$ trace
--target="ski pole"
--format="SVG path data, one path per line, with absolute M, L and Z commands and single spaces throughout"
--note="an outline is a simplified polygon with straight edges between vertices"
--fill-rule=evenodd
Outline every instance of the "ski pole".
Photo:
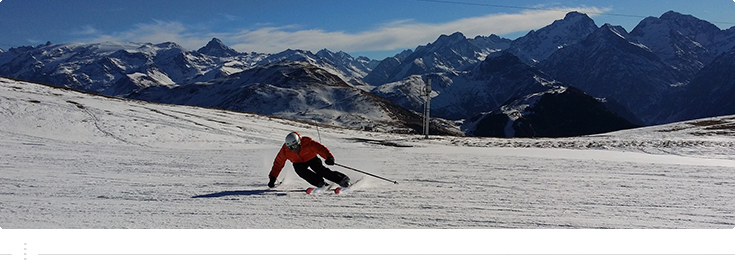
M 364 171 L 360 170 L 347 166 L 337 163 L 335 163 L 335 165 L 358 172 L 362 173 L 366 175 L 370 176 L 383 180 L 391 182 L 395 184 L 398 184 L 398 182 L 375 175 Z

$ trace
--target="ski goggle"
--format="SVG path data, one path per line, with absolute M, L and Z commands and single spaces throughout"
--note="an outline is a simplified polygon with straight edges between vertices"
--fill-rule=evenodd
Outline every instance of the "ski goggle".
M 300 148 L 300 143 L 294 143 L 292 144 L 286 144 L 287 148 L 291 150 L 295 150 Z

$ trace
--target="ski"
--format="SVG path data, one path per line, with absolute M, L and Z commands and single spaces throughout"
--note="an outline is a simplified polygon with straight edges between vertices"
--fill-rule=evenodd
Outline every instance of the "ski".
M 349 187 L 339 187 L 339 186 L 335 189 L 332 188 L 337 184 L 333 183 L 332 183 L 326 186 L 317 188 L 315 187 L 311 187 L 306 189 L 306 193 L 312 195 L 310 194 L 314 194 L 323 193 L 327 191 L 331 191 L 335 193 L 336 194 L 340 194 L 348 192 L 353 186 L 363 179 L 359 179 L 353 183 L 351 183 Z
M 354 185 L 358 183 L 358 182 L 362 180 L 363 179 L 358 179 L 358 180 L 353 183 L 352 183 L 347 187 L 339 187 L 334 190 L 335 195 L 336 194 L 340 194 L 347 193 L 350 189 L 354 187 Z
M 311 187 L 306 189 L 306 194 L 313 194 L 322 193 L 326 191 L 328 191 L 332 188 L 333 184 L 331 184 L 321 187 Z
M 306 189 L 306 194 L 310 194 L 309 195 L 318 193 L 322 192 L 326 190 L 326 188 L 317 188 L 311 187 Z
M 339 187 L 334 190 L 335 195 L 336 194 L 340 194 L 345 193 L 349 191 L 349 187 Z

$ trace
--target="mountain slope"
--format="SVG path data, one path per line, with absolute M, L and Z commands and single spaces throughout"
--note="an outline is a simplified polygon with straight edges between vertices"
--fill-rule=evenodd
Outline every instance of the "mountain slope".
M 396 106 L 385 100 L 351 86 L 338 77 L 321 68 L 306 62 L 282 62 L 267 66 L 254 68 L 222 79 L 174 87 L 161 86 L 148 88 L 131 94 L 127 98 L 172 104 L 191 105 L 279 116 L 294 119 L 373 131 L 400 132 L 421 131 L 421 120 L 418 114 Z M 449 129 L 439 129 L 439 133 L 459 133 Z
M 174 86 L 206 81 L 221 78 L 253 68 L 283 61 L 305 61 L 323 68 L 353 84 L 364 84 L 360 80 L 374 62 L 364 59 L 356 60 L 345 53 L 330 55 L 324 51 L 324 58 L 307 51 L 289 50 L 274 54 L 240 53 L 227 46 L 218 39 L 214 37 L 207 45 L 195 51 L 188 51 L 174 43 L 149 44 L 127 43 L 71 44 L 53 44 L 49 43 L 35 47 L 14 48 L 0 55 L 0 75 L 73 88 L 108 95 L 124 95 L 136 90 L 154 86 Z M 344 64 L 339 67 L 333 64 Z
M 375 85 L 380 85 L 391 82 L 401 81 L 412 75 L 422 75 L 434 73 L 454 74 L 470 69 L 476 64 L 484 60 L 487 55 L 507 48 L 510 40 L 491 35 L 487 37 L 479 36 L 468 40 L 461 32 L 456 32 L 450 35 L 442 35 L 435 41 L 425 46 L 418 46 L 414 51 L 408 52 L 404 52 L 391 58 L 387 58 L 372 71 L 363 79 L 368 83 Z
M 432 74 L 424 76 L 432 78 L 432 115 L 439 117 L 451 119 L 463 119 L 482 112 L 493 110 L 514 96 L 521 96 L 546 89 L 545 82 L 553 81 L 548 75 L 522 62 L 512 54 L 503 52 L 489 56 L 469 71 L 458 74 Z M 420 76 L 413 76 L 401 81 L 382 85 L 373 89 L 372 93 L 386 98 L 397 104 L 420 112 L 424 102 L 421 94 L 426 84 L 424 79 Z
M 235 56 L 228 56 L 232 50 L 224 50 L 219 40 L 213 39 L 203 50 L 222 56 L 212 56 L 193 51 L 187 51 L 175 43 L 148 44 L 126 43 L 71 44 L 48 44 L 40 46 L 24 48 L 16 53 L 9 62 L 0 65 L 0 75 L 73 88 L 108 95 L 122 95 L 134 90 L 154 86 L 169 86 L 213 79 L 235 73 L 251 67 L 265 56 L 258 54 L 242 54 Z
M 462 128 L 468 135 L 475 136 L 502 137 L 563 137 L 578 136 L 610 132 L 637 127 L 625 119 L 617 115 L 596 99 L 575 88 L 556 85 L 545 91 L 528 95 L 509 102 L 498 109 L 474 117 L 467 120 Z
M 366 76 L 369 72 L 377 66 L 379 62 L 375 60 L 372 60 L 366 57 L 362 57 L 354 58 L 348 54 L 344 52 L 340 51 L 335 53 L 326 49 L 323 49 L 318 52 L 315 55 L 323 58 L 327 60 L 332 64 L 347 74 L 347 75 L 357 79 L 361 79 Z
M 686 77 L 666 64 L 645 46 L 629 39 L 629 35 L 622 27 L 606 24 L 577 44 L 559 50 L 539 65 L 540 69 L 548 73 L 554 78 L 583 90 L 593 96 L 613 100 L 632 112 L 646 124 L 652 124 L 663 123 L 658 117 L 662 110 L 667 108 L 661 106 L 663 96 L 686 82 Z
M 682 108 L 677 110 L 672 111 L 673 117 L 679 120 L 688 120 L 709 117 L 735 114 L 735 77 L 735 47 L 733 49 L 717 57 L 709 64 L 700 70 L 685 89 L 674 94 L 672 100 Z
M 724 33 L 714 25 L 706 21 L 698 19 L 690 15 L 685 15 L 671 11 L 665 13 L 658 18 L 650 17 L 643 20 L 631 31 L 630 37 L 645 45 L 663 61 L 688 77 L 692 77 L 705 65 L 711 62 L 714 57 L 718 55 L 718 42 Z

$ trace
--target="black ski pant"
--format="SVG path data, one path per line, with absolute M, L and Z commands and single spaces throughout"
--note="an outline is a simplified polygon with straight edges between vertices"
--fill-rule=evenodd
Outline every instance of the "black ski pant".
M 324 166 L 321 159 L 317 157 L 315 158 L 303 163 L 293 163 L 294 170 L 299 176 L 311 184 L 315 186 L 319 186 L 323 182 L 325 178 L 330 181 L 335 183 L 339 183 L 347 176 L 339 172 L 330 169 Z

